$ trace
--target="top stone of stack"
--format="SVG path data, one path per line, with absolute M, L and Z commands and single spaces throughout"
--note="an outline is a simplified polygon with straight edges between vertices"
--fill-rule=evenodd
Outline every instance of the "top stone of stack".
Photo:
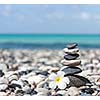
M 77 47 L 79 45 L 76 43 L 70 43 L 72 44 L 68 44 L 67 47 L 69 49 L 73 49 Z
M 68 44 L 66 48 L 63 49 L 64 52 L 68 54 L 77 54 L 79 51 L 78 47 L 77 49 L 78 44 L 76 43 L 70 43 L 72 44 Z

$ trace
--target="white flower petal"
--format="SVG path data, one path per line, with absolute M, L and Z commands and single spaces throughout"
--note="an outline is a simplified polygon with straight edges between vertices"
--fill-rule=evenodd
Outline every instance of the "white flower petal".
M 57 85 L 55 85 L 57 84 L 53 81 L 49 83 L 49 87 L 52 89 L 55 89 Z
M 56 77 L 58 76 L 54 73 L 53 73 L 49 76 L 49 80 L 55 80 L 55 76 Z
M 66 87 L 66 83 L 64 82 L 59 82 L 61 83 L 57 84 L 59 89 L 65 89 Z
M 62 80 L 62 82 L 64 82 L 68 84 L 70 83 L 70 81 L 68 77 L 64 77 Z
M 62 71 L 58 71 L 57 74 L 57 76 L 64 77 L 65 73 Z

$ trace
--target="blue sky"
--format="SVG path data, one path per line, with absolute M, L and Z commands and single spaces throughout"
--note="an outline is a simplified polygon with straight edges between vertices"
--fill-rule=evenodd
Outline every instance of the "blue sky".
M 100 5 L 74 5 L 76 4 L 70 5 L 66 4 L 64 5 L 49 5 L 43 4 L 45 5 L 23 5 L 19 4 L 21 5 L 0 5 L 0 33 L 100 33 Z

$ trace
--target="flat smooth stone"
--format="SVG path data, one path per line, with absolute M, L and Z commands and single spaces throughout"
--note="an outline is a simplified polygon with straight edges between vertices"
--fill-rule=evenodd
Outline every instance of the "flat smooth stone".
M 69 86 L 79 87 L 83 86 L 87 86 L 85 85 L 89 83 L 90 84 L 92 83 L 86 78 L 81 76 L 75 75 L 69 75 L 66 77 L 68 77 L 70 81 Z
M 68 54 L 64 56 L 64 59 L 69 60 L 73 60 L 78 58 L 79 56 L 79 54 Z
M 71 54 L 76 54 L 80 51 L 79 50 L 78 48 L 72 49 L 65 48 L 62 50 L 66 53 Z
M 67 47 L 69 49 L 73 49 L 77 46 L 79 45 L 76 43 L 70 43 L 72 44 L 68 44 Z
M 61 59 L 61 63 L 65 66 L 77 66 L 81 64 L 81 61 L 79 60 L 67 60 L 63 59 L 62 61 Z
M 82 70 L 80 68 L 76 67 L 71 67 L 73 66 L 69 67 L 68 66 L 65 68 L 66 67 L 62 68 L 62 71 L 66 72 L 65 73 L 65 75 L 74 74 L 76 74 L 82 72 Z

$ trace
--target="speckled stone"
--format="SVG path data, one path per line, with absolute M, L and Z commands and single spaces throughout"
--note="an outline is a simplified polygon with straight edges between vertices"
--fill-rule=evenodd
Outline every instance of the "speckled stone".
M 79 87 L 84 86 L 88 83 L 91 84 L 91 82 L 86 78 L 82 76 L 74 75 L 70 75 L 66 76 L 68 77 L 70 81 L 69 86 Z

